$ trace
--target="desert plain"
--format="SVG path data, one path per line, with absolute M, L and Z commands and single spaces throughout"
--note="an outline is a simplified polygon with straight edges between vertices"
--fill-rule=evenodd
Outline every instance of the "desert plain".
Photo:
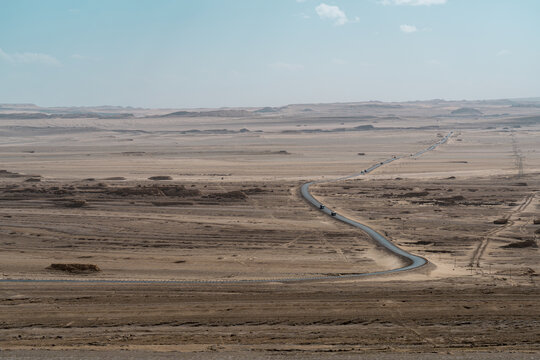
M 21 358 L 36 351 L 43 356 L 124 356 L 126 351 L 158 358 L 180 353 L 187 358 L 247 358 L 251 356 L 305 358 L 421 358 L 415 353 L 430 353 L 440 360 L 453 354 L 467 358 L 537 358 L 540 353 L 540 306 L 538 237 L 540 232 L 540 100 L 381 102 L 288 105 L 283 107 L 210 109 L 44 108 L 33 105 L 0 105 L 0 357 Z M 422 268 L 400 273 L 352 278 L 343 275 L 384 271 L 405 266 L 407 262 L 382 248 L 363 232 L 327 216 L 301 198 L 300 186 L 308 181 L 333 179 L 358 172 L 391 157 L 403 157 L 370 173 L 345 180 L 313 184 L 311 194 L 338 213 L 372 227 L 402 249 L 429 260 Z M 447 142 L 417 157 L 410 156 L 452 132 Z M 317 281 L 290 281 L 290 279 L 328 277 Z

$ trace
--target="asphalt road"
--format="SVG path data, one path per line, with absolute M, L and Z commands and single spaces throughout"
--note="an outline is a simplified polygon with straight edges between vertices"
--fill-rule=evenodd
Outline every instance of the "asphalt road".
M 394 269 L 383 271 L 364 273 L 347 274 L 328 276 L 303 277 L 258 279 L 228 280 L 125 280 L 91 279 L 40 279 L 6 278 L 0 279 L 0 283 L 4 282 L 15 283 L 89 283 L 148 284 L 231 284 L 254 283 L 277 282 L 292 282 L 307 281 L 328 280 L 348 278 L 362 277 L 387 274 L 415 269 L 427 264 L 427 260 L 419 256 L 411 254 L 395 245 L 385 237 L 366 225 L 336 213 L 333 217 L 332 210 L 325 207 L 319 211 L 321 211 L 337 220 L 356 227 L 364 231 L 375 241 L 384 248 L 409 262 L 406 266 Z M 427 148 L 416 153 L 406 156 L 393 157 L 377 163 L 366 169 L 354 174 L 333 179 L 310 182 L 303 184 L 301 188 L 301 194 L 307 201 L 319 209 L 321 204 L 309 191 L 311 185 L 317 183 L 326 183 L 339 181 L 352 178 L 359 176 L 368 174 L 380 167 L 402 158 L 408 157 L 416 158 L 429 151 L 433 150 L 440 145 L 444 144 L 453 133 L 451 132 L 443 138 Z
M 390 158 L 376 164 L 367 169 L 355 174 L 340 178 L 306 183 L 301 188 L 301 194 L 307 201 L 324 213 L 338 220 L 361 229 L 365 232 L 376 242 L 390 252 L 408 261 L 407 265 L 403 267 L 384 271 L 358 274 L 342 275 L 342 277 L 348 276 L 350 277 L 359 276 L 378 275 L 410 270 L 417 268 L 427 264 L 427 259 L 410 253 L 396 246 L 382 235 L 366 225 L 343 216 L 335 212 L 331 209 L 325 206 L 321 207 L 322 203 L 315 198 L 309 191 L 311 185 L 317 183 L 325 183 L 338 181 L 368 174 L 379 167 L 408 156 L 399 156 Z M 454 132 L 451 132 L 442 139 L 429 147 L 409 156 L 409 157 L 416 158 L 429 151 L 433 150 L 440 145 L 446 143 L 448 139 Z

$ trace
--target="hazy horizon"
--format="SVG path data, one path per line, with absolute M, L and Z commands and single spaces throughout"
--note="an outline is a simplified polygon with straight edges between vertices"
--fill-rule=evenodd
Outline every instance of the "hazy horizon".
M 192 107 L 188 106 L 180 107 L 145 107 L 133 105 L 98 104 L 96 105 L 57 105 L 45 106 L 38 103 L 0 103 L 0 106 L 11 105 L 19 106 L 30 105 L 40 108 L 98 108 L 102 107 L 123 108 L 127 109 L 131 108 L 136 109 L 153 109 L 172 110 L 183 109 L 187 110 L 206 109 L 222 109 L 245 108 L 259 108 L 272 107 L 276 108 L 289 106 L 310 105 L 318 105 L 366 103 L 372 102 L 387 103 L 418 103 L 436 101 L 461 103 L 466 102 L 481 102 L 504 101 L 504 100 L 518 102 L 540 102 L 540 97 L 534 97 L 510 98 L 488 99 L 425 99 L 401 101 L 362 100 L 358 101 L 338 102 L 340 101 L 332 102 L 304 103 L 294 103 L 270 105 L 234 106 L 206 107 Z
M 376 101 L 475 100 L 537 97 L 540 93 L 540 47 L 534 45 L 540 32 L 539 3 L 535 1 L 391 0 L 353 1 L 349 0 L 211 1 L 66 1 L 3 1 L 0 24 L 0 103 L 32 103 L 42 106 L 126 106 L 150 108 L 205 108 L 282 106 L 286 104 Z

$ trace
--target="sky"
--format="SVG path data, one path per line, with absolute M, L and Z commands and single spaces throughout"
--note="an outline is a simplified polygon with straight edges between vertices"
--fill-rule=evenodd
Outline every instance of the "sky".
M 229 107 L 242 106 L 276 106 L 294 103 L 348 102 L 375 100 L 386 101 L 483 99 L 540 97 L 540 0 L 182 0 L 0 0 L 0 103 L 33 103 L 43 106 L 87 106 L 110 105 L 161 108 Z

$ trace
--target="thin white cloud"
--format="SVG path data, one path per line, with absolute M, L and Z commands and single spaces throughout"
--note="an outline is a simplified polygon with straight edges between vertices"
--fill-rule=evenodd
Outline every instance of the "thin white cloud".
M 20 53 L 5 53 L 0 47 L 0 59 L 11 63 L 26 64 L 40 64 L 57 66 L 61 65 L 59 61 L 54 57 L 50 55 L 41 53 L 32 53 L 28 52 Z
M 0 59 L 4 60 L 5 61 L 11 61 L 11 57 L 0 48 Z
M 498 51 L 496 55 L 500 57 L 501 56 L 505 56 L 510 54 L 510 50 L 509 52 L 507 49 L 503 49 L 499 51 L 499 53 Z
M 400 25 L 400 30 L 405 33 L 413 33 L 418 31 L 417 27 L 413 25 L 402 24 L 404 25 Z
M 302 70 L 304 68 L 303 65 L 283 62 L 276 62 L 269 64 L 269 67 L 275 70 L 279 70 L 294 71 Z
M 78 54 L 73 54 L 72 53 L 71 58 L 78 60 L 82 60 L 87 58 L 86 57 L 82 55 Z
M 322 3 L 316 7 L 315 10 L 319 17 L 324 20 L 333 20 L 335 25 L 345 25 L 348 21 L 346 14 L 337 6 L 329 5 Z
M 419 6 L 423 6 L 440 5 L 444 4 L 448 1 L 446 0 L 381 0 L 380 3 L 384 5 L 400 5 Z
M 332 61 L 334 64 L 339 65 L 343 65 L 347 64 L 347 61 L 340 58 L 333 58 Z

